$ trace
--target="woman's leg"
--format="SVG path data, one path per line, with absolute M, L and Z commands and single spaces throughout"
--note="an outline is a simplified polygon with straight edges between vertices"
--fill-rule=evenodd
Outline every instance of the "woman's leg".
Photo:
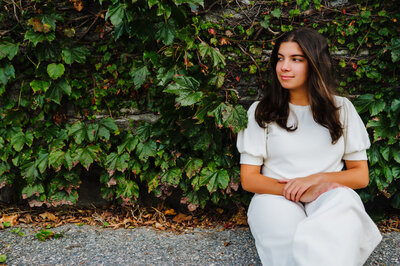
M 295 203 L 286 199 L 282 196 L 271 195 L 267 194 L 255 194 L 252 199 L 248 211 L 248 222 L 253 236 L 255 240 L 256 248 L 263 265 L 274 266 L 282 265 L 289 266 L 294 265 L 292 254 L 292 242 L 298 223 L 305 219 L 306 217 L 303 205 L 299 203 Z
M 309 266 L 330 265 L 334 266 L 339 265 L 343 266 L 350 265 L 362 265 L 380 241 L 381 236 L 376 226 L 367 214 L 359 197 L 352 189 L 344 187 L 340 187 L 327 192 L 323 194 L 313 202 L 306 204 L 305 209 L 308 217 L 300 223 L 294 237 L 293 254 L 295 261 L 295 265 L 305 265 Z

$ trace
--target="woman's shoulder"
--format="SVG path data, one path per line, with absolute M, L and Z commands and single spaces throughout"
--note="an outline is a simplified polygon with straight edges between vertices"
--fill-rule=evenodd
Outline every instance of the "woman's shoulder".
M 352 102 L 346 97 L 342 96 L 335 95 L 334 98 L 336 106 L 340 109 L 346 109 L 351 108 L 353 107 L 354 109 Z

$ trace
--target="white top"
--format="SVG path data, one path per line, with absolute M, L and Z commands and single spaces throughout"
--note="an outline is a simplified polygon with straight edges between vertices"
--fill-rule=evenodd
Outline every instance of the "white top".
M 364 125 L 353 105 L 346 97 L 335 96 L 336 103 L 340 108 L 340 120 L 344 129 L 344 135 L 333 145 L 331 137 L 328 129 L 315 122 L 313 118 L 310 106 L 302 106 L 294 105 L 289 103 L 290 109 L 288 121 L 288 125 L 291 125 L 297 121 L 297 130 L 290 132 L 281 128 L 275 122 L 269 123 L 267 128 L 263 128 L 259 126 L 255 119 L 255 110 L 258 102 L 253 103 L 248 110 L 248 124 L 246 129 L 239 132 L 237 140 L 237 148 L 241 154 L 240 161 L 241 164 L 257 165 L 262 165 L 262 174 L 266 176 L 279 179 L 284 178 L 289 178 L 304 177 L 312 174 L 324 172 L 334 172 L 341 171 L 344 165 L 343 160 L 367 160 L 366 150 L 370 145 L 368 134 Z

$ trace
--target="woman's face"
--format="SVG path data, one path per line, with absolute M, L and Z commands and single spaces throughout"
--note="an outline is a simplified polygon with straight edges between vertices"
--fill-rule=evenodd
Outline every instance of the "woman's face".
M 278 53 L 278 59 L 276 67 L 276 71 L 278 79 L 282 87 L 286 89 L 293 90 L 307 90 L 308 68 L 308 62 L 303 52 L 297 42 L 283 42 L 280 46 Z

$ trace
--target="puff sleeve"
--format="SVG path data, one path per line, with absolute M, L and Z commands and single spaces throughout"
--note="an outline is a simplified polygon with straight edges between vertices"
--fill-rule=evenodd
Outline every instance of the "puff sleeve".
M 266 153 L 266 130 L 258 125 L 255 119 L 255 110 L 259 102 L 254 102 L 250 107 L 248 111 L 248 123 L 247 128 L 243 130 L 238 133 L 237 142 L 237 148 L 240 153 L 240 164 L 258 165 L 262 165 L 267 156 Z
M 370 142 L 367 131 L 364 124 L 352 103 L 346 98 L 343 98 L 343 103 L 344 123 L 343 121 L 344 129 L 344 138 L 345 146 L 343 160 L 367 160 L 367 156 L 366 151 L 370 146 Z

